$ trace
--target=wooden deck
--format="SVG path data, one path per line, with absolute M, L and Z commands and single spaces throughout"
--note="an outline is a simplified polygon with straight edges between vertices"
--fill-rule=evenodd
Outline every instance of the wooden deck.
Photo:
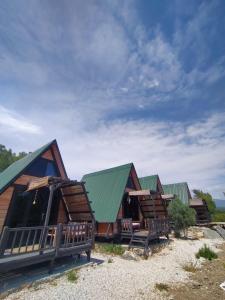
M 26 266 L 46 261 L 51 262 L 50 267 L 52 269 L 55 258 L 71 255 L 79 255 L 83 252 L 86 252 L 88 261 L 90 260 L 91 251 L 93 247 L 94 239 L 94 228 L 93 223 L 76 223 L 74 224 L 66 224 L 68 225 L 59 224 L 56 226 L 28 227 L 20 228 L 11 228 L 5 227 L 0 242 L 0 273 Z

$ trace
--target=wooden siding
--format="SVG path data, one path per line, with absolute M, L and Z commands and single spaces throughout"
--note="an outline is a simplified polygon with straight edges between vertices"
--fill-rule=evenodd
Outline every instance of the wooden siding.
M 97 235 L 102 236 L 108 236 L 106 235 L 111 236 L 113 233 L 113 224 L 111 223 L 98 223 L 97 226 Z
M 51 147 L 53 151 L 56 162 L 58 166 L 60 172 L 60 176 L 64 179 L 68 178 L 67 177 L 67 175 L 66 175 L 64 167 L 62 162 L 61 157 L 56 145 L 54 143 Z
M 64 224 L 62 223 L 66 223 L 68 222 L 65 209 L 62 200 L 63 202 L 62 198 L 60 201 L 58 215 L 57 221 L 58 225 L 60 223 Z
M 8 187 L 0 196 L 0 232 L 1 232 L 4 225 L 5 220 L 8 210 L 11 200 L 14 189 L 13 187 Z
M 54 160 L 51 150 L 49 148 L 49 150 L 45 152 L 42 156 L 42 158 L 44 158 L 50 160 Z

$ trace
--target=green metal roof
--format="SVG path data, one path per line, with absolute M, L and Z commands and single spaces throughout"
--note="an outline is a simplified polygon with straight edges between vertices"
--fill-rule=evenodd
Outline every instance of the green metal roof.
M 100 222 L 104 222 L 111 223 L 116 221 L 118 213 L 124 193 L 127 183 L 131 169 L 133 166 L 132 162 L 129 164 L 123 165 L 116 167 L 89 174 L 84 175 L 82 179 L 85 183 L 86 191 L 87 189 L 89 199 L 91 202 L 91 207 L 94 212 L 96 221 Z
M 183 183 L 178 183 L 163 185 L 164 194 L 174 194 L 184 203 L 188 204 L 191 197 L 190 192 L 188 186 L 189 185 L 185 182 L 181 182 Z
M 141 187 L 143 190 L 148 189 L 153 191 L 157 191 L 157 187 L 158 179 L 159 178 L 158 175 L 150 175 L 152 176 L 148 176 L 140 178 L 139 177 L 139 181 L 141 185 Z
M 14 181 L 15 181 L 18 176 L 20 176 L 21 172 L 27 167 L 40 155 L 44 152 L 50 147 L 52 143 L 57 142 L 54 140 L 31 153 L 30 153 L 23 158 L 17 161 L 12 164 L 0 174 L 0 193 L 1 193 Z

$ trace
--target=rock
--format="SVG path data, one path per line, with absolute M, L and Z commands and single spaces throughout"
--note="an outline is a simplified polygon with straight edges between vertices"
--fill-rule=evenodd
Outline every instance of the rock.
M 204 228 L 204 237 L 210 239 L 222 239 L 221 237 L 216 231 L 209 228 Z
M 122 258 L 123 258 L 127 260 L 139 261 L 140 259 L 140 257 L 136 254 L 133 252 L 129 251 L 125 251 L 123 255 L 122 254 Z

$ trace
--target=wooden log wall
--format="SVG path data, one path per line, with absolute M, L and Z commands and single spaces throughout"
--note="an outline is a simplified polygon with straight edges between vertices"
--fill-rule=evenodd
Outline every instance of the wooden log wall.
M 8 187 L 0 196 L 0 234 L 1 232 L 5 222 L 5 219 L 7 215 L 8 210 L 12 196 L 13 195 L 14 187 Z

